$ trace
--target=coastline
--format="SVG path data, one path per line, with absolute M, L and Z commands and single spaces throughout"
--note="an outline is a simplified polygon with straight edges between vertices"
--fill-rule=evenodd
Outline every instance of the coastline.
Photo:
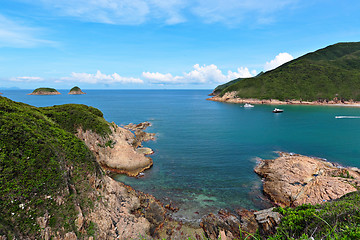
M 360 102 L 350 101 L 342 101 L 338 100 L 324 101 L 323 102 L 319 101 L 304 101 L 296 100 L 282 101 L 275 99 L 263 99 L 263 100 L 251 98 L 237 98 L 236 96 L 236 92 L 229 92 L 225 94 L 225 95 L 221 97 L 217 95 L 210 98 L 208 98 L 205 100 L 220 102 L 239 104 L 243 104 L 247 103 L 252 104 L 277 105 L 302 105 L 325 106 L 330 106 L 353 107 L 360 107 Z
M 87 228 L 90 221 L 99 226 L 99 233 L 105 234 L 103 239 L 120 236 L 124 238 L 136 238 L 138 233 L 158 238 L 166 238 L 171 234 L 172 240 L 177 235 L 183 237 L 183 230 L 193 237 L 193 230 L 200 236 L 205 236 L 212 239 L 232 239 L 238 236 L 239 225 L 243 231 L 252 233 L 252 231 L 245 229 L 244 220 L 248 218 L 249 222 L 261 229 L 257 216 L 265 214 L 275 214 L 273 218 L 276 223 L 280 218 L 271 209 L 257 211 L 239 208 L 240 206 L 222 207 L 228 210 L 218 210 L 221 206 L 215 210 L 210 208 L 204 214 L 198 213 L 201 225 L 192 225 L 173 217 L 177 210 L 178 203 L 165 200 L 161 197 L 155 199 L 146 189 L 141 190 L 131 184 L 120 183 L 112 177 L 111 172 L 116 172 L 117 168 L 123 169 L 123 163 L 136 155 L 138 160 L 147 165 L 149 161 L 144 158 L 152 150 L 142 151 L 142 141 L 151 140 L 153 134 L 142 131 L 151 124 L 146 122 L 138 124 L 130 124 L 120 127 L 113 123 L 109 124 L 111 131 L 110 135 L 105 139 L 91 131 L 84 131 L 77 129 L 77 136 L 87 144 L 88 148 L 93 151 L 98 163 L 106 163 L 112 165 L 112 157 L 119 153 L 120 149 L 127 154 L 120 162 L 116 162 L 115 168 L 109 170 L 104 168 L 103 177 L 93 175 L 88 177 L 93 190 L 89 196 L 96 204 L 96 210 L 89 215 L 87 208 L 76 209 L 79 216 L 76 221 L 80 232 Z M 50 225 L 44 224 L 49 221 L 49 215 L 44 215 L 38 218 L 45 223 L 41 226 L 43 236 L 54 234 L 49 230 L 45 229 Z M 128 175 L 135 174 L 134 171 L 141 172 L 138 164 L 124 165 L 129 171 Z M 297 181 L 290 182 L 295 188 L 305 184 L 310 187 L 309 182 Z M 296 171 L 294 166 L 279 175 L 286 176 L 293 171 L 300 173 L 304 171 Z M 339 171 L 338 178 L 343 180 L 347 173 Z M 310 173 L 311 178 L 321 170 Z M 279 161 L 279 158 L 261 161 Z M 169 198 L 174 197 L 173 192 L 169 192 Z M 321 176 L 310 181 L 315 183 Z M 272 203 L 279 205 L 276 201 L 272 198 Z M 71 185 L 71 189 L 76 188 L 76 184 Z M 274 173 L 266 171 L 267 176 Z M 122 233 L 117 230 L 122 229 L 126 231 Z M 301 155 L 288 154 L 292 157 Z M 337 169 L 340 165 L 332 164 Z M 140 179 L 132 178 L 136 181 L 143 181 Z M 329 200 L 340 198 L 340 195 Z M 314 159 L 324 162 L 320 159 L 312 157 Z M 267 200 L 270 194 L 265 194 Z M 303 162 L 301 157 L 297 161 Z M 109 214 L 109 218 L 102 217 Z M 354 170 L 350 167 L 349 173 Z M 226 197 L 232 197 L 231 193 Z M 352 181 L 350 177 L 347 181 Z M 284 164 L 280 164 L 282 168 Z

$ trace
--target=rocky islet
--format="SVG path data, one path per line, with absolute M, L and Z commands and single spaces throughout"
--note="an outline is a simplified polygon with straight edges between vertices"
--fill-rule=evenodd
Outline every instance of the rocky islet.
M 68 94 L 73 95 L 80 95 L 87 94 L 81 90 L 78 86 L 73 87 L 71 90 L 70 90 Z

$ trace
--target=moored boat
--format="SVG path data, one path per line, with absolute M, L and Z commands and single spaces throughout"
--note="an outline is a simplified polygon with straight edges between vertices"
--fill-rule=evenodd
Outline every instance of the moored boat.
M 246 108 L 251 108 L 255 106 L 248 103 L 245 103 L 244 106 Z
M 276 108 L 271 112 L 276 113 L 281 113 L 285 110 Z

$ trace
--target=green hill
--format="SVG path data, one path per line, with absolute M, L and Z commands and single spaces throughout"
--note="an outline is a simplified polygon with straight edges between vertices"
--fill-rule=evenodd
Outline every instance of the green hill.
M 56 89 L 52 88 L 38 88 L 36 89 L 31 93 L 28 95 L 56 95 L 60 94 Z
M 70 90 L 68 94 L 72 94 L 77 95 L 86 94 L 83 92 L 82 91 L 78 86 L 76 86 L 74 87 Z
M 71 88 L 70 92 L 75 91 L 81 91 L 81 89 L 77 86 L 73 86 L 75 87 Z
M 335 98 L 346 100 L 353 100 L 360 101 L 360 42 L 355 42 L 351 43 L 338 43 L 305 55 L 282 65 L 275 69 L 253 78 L 239 79 L 232 80 L 233 84 L 229 85 L 225 84 L 226 87 L 222 89 L 219 95 L 223 95 L 227 92 L 237 91 L 237 97 L 244 98 L 271 99 L 277 99 L 281 100 L 292 99 L 313 101 L 321 99 L 324 100 L 331 100 Z
M 35 221 L 39 217 L 49 214 L 49 225 L 54 229 L 60 231 L 60 235 L 70 231 L 81 234 L 77 231 L 74 221 L 77 217 L 76 206 L 80 206 L 85 215 L 93 206 L 93 201 L 88 197 L 91 187 L 87 178 L 96 175 L 101 175 L 101 171 L 92 153 L 81 140 L 74 135 L 75 128 L 80 126 L 85 129 L 89 129 L 104 136 L 110 132 L 107 122 L 103 118 L 101 112 L 95 108 L 72 104 L 42 108 L 38 108 L 25 104 L 12 101 L 0 96 L 0 235 L 7 235 L 9 239 L 40 239 L 39 224 Z M 63 204 L 57 204 L 58 200 Z M 89 224 L 86 228 L 92 228 Z

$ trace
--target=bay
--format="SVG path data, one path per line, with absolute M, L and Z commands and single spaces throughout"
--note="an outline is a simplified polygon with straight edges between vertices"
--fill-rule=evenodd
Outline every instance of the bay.
M 2 96 L 39 107 L 71 103 L 86 104 L 100 109 L 104 114 L 105 119 L 110 122 L 114 121 L 118 125 L 148 121 L 153 124 L 147 131 L 157 133 L 157 141 L 144 143 L 145 146 L 152 148 L 156 152 L 152 157 L 155 165 L 141 178 L 132 178 L 120 175 L 114 178 L 137 189 L 153 195 L 166 203 L 171 201 L 180 207 L 180 211 L 174 214 L 174 218 L 197 222 L 206 213 L 223 208 L 233 209 L 240 207 L 259 209 L 269 206 L 261 190 L 261 179 L 252 171 L 259 158 L 273 158 L 277 156 L 276 151 L 283 151 L 318 157 L 347 166 L 360 167 L 360 119 L 334 118 L 338 116 L 360 116 L 360 108 L 331 106 L 297 106 L 291 105 L 277 106 L 285 110 L 280 114 L 271 113 L 275 106 L 257 105 L 250 109 L 244 108 L 240 105 L 215 102 L 205 100 L 210 90 L 84 90 L 87 95 L 68 95 L 66 90 L 59 90 L 63 95 L 45 96 L 34 96 L 26 95 L 31 90 L 4 90 Z

